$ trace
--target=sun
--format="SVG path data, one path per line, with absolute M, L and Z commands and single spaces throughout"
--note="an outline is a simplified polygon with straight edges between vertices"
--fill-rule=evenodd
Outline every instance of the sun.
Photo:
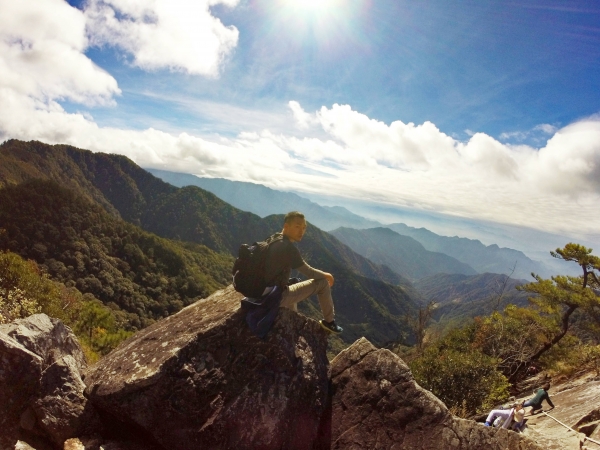
M 260 0 L 267 9 L 269 17 L 269 22 L 272 26 L 271 31 L 277 30 L 277 33 L 283 33 L 295 43 L 302 46 L 315 44 L 321 48 L 333 49 L 357 35 L 355 29 L 362 6 L 366 0 Z
M 302 12 L 306 14 L 318 14 L 322 13 L 329 12 L 335 8 L 342 6 L 342 0 L 285 0 L 286 5 L 290 8 L 299 12 Z

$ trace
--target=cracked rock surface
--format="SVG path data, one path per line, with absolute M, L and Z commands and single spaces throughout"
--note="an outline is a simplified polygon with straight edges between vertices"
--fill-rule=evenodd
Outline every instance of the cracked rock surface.
M 260 340 L 249 331 L 239 307 L 242 296 L 229 286 L 138 333 L 101 360 L 86 375 L 87 394 L 96 407 L 151 436 L 162 447 L 172 449 L 310 449 L 318 437 L 320 421 L 328 395 L 328 362 L 326 357 L 327 335 L 316 322 L 286 309 L 280 309 L 277 321 L 265 340 Z
M 504 429 L 488 428 L 478 423 L 453 417 L 442 402 L 416 383 L 407 365 L 396 355 L 385 349 L 377 349 L 363 337 L 334 358 L 331 364 L 332 398 L 331 413 L 331 449 L 338 449 L 451 450 L 543 450 L 536 443 L 524 436 Z
M 0 449 L 13 449 L 17 440 L 26 437 L 35 441 L 41 440 L 49 440 L 60 446 L 66 438 L 84 432 L 87 426 L 96 423 L 94 411 L 83 395 L 84 385 L 80 376 L 80 371 L 86 368 L 85 358 L 80 345 L 72 331 L 59 320 L 51 318 L 44 314 L 36 314 L 0 326 Z

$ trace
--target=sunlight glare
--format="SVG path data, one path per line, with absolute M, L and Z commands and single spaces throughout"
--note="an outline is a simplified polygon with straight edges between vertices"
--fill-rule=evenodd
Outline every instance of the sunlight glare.
M 287 5 L 297 11 L 303 11 L 304 13 L 308 13 L 315 14 L 322 13 L 333 8 L 341 6 L 341 0 L 286 0 Z

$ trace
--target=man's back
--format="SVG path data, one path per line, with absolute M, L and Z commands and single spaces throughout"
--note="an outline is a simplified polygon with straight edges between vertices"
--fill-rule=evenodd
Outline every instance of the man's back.
M 286 286 L 292 269 L 296 269 L 303 265 L 304 261 L 301 256 L 298 250 L 286 236 L 275 241 L 269 247 L 265 265 L 265 279 L 267 282 L 267 286 Z M 281 234 L 277 232 L 276 236 Z

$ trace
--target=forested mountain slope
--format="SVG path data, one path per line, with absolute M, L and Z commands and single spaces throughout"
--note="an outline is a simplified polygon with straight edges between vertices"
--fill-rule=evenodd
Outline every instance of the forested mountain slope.
M 416 280 L 439 273 L 458 273 L 468 275 L 473 275 L 477 273 L 472 267 L 442 253 L 427 251 L 420 243 L 409 237 L 401 235 L 387 228 L 380 227 L 361 230 L 346 228 L 339 228 L 330 232 L 334 236 L 358 253 L 375 262 L 386 265 L 396 272 L 412 280 Z
M 52 278 L 90 294 L 107 304 L 126 313 L 121 315 L 125 329 L 140 329 L 155 320 L 166 316 L 228 284 L 233 257 L 222 253 L 217 253 L 199 244 L 176 242 L 156 236 L 107 213 L 103 208 L 71 190 L 60 186 L 54 181 L 33 179 L 15 186 L 10 186 L 0 189 L 0 250 L 8 250 L 35 261 L 45 267 Z
M 528 302 L 529 293 L 516 290 L 517 285 L 525 284 L 525 280 L 517 280 L 500 274 L 486 273 L 472 276 L 460 274 L 440 274 L 424 278 L 417 281 L 414 286 L 427 300 L 435 301 L 437 305 L 433 317 L 437 320 L 462 320 L 490 314 L 494 310 L 499 311 L 503 310 L 507 304 L 514 304 L 518 306 L 525 306 Z
M 65 186 L 74 189 L 103 206 L 107 211 L 160 236 L 199 243 L 217 251 L 235 252 L 241 242 L 250 241 L 268 232 L 258 216 L 237 209 L 219 199 L 214 195 L 201 189 L 193 187 L 181 190 L 151 175 L 124 156 L 96 153 L 63 145 L 50 146 L 36 141 L 26 142 L 11 139 L 0 146 L 0 184 L 16 184 L 32 178 L 52 179 Z
M 233 207 L 210 193 L 193 186 L 180 189 L 163 182 L 122 156 L 94 153 L 68 146 L 10 140 L 0 146 L 0 184 L 15 185 L 30 179 L 51 179 L 75 191 L 79 196 L 96 202 L 115 218 L 120 217 L 148 231 L 164 237 L 202 245 L 216 251 L 234 255 L 241 243 L 263 239 L 282 228 L 283 216 L 274 216 L 264 219 Z M 349 343 L 363 335 L 379 344 L 398 339 L 405 329 L 406 315 L 414 311 L 418 295 L 403 279 L 388 268 L 376 264 L 357 254 L 333 237 L 311 226 L 300 247 L 311 264 L 333 273 L 337 280 L 334 289 L 337 316 L 347 331 L 342 335 L 344 342 Z M 44 234 L 34 233 L 36 242 L 28 243 L 27 253 L 38 243 L 47 247 Z M 144 272 L 133 275 L 141 277 L 140 286 L 144 287 Z M 101 240 L 104 236 L 93 234 L 93 240 Z M 62 233 L 63 224 L 59 222 L 56 228 Z M 29 212 L 34 213 L 37 207 L 33 203 Z M 19 245 L 10 248 L 19 254 Z M 152 310 L 152 305 L 146 305 L 144 310 Z M 309 311 L 318 316 L 307 304 Z M 9 189 L 9 197 L 15 193 Z

